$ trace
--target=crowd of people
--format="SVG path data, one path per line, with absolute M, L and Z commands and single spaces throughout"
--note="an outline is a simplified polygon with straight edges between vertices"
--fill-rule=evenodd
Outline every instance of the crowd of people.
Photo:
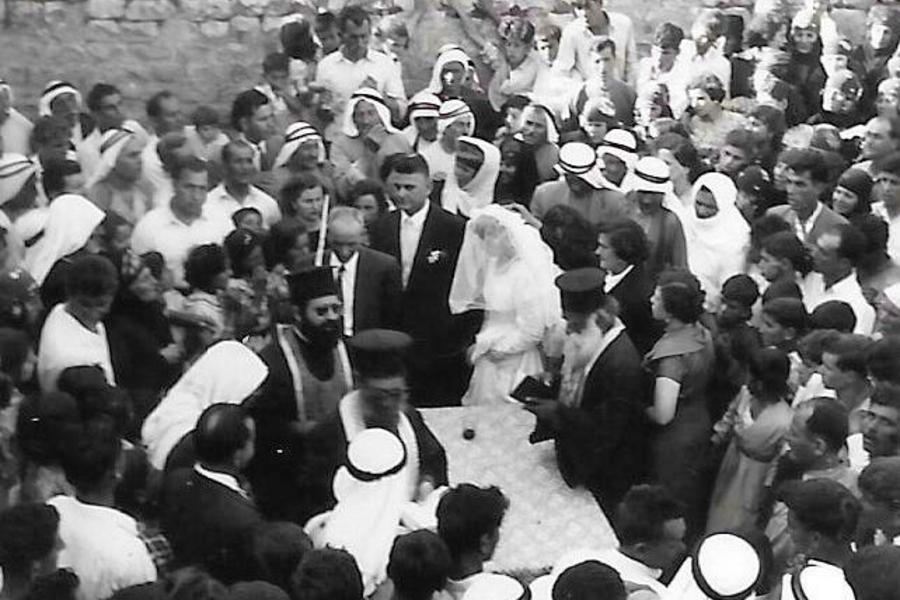
M 451 600 L 824 599 L 891 600 L 900 597 L 900 23 L 900 9 L 881 3 L 868 9 L 865 39 L 851 39 L 827 0 L 722 3 L 700 10 L 689 31 L 665 22 L 654 31 L 650 56 L 639 57 L 632 20 L 595 0 L 579 0 L 539 13 L 478 2 L 472 12 L 441 6 L 465 37 L 439 49 L 427 87 L 407 91 L 410 45 L 424 6 L 388 4 L 285 18 L 280 51 L 265 56 L 260 79 L 234 98 L 227 120 L 213 106 L 196 106 L 186 120 L 179 96 L 163 89 L 146 100 L 146 118 L 123 113 L 123 95 L 113 81 L 94 84 L 85 95 L 64 79 L 45 85 L 33 120 L 0 80 L 0 600 L 131 599 Z M 564 556 L 547 556 L 544 573 L 490 572 L 510 499 L 498 488 L 448 480 L 448 454 L 420 409 L 457 406 L 529 411 L 536 425 L 527 442 L 551 446 L 564 483 L 589 490 L 615 530 L 617 546 L 590 539 Z

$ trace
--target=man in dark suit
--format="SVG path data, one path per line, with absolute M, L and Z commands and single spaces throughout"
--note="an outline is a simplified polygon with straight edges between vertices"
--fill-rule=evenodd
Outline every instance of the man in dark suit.
M 612 514 L 630 487 L 641 479 L 643 472 L 645 430 L 643 412 L 645 404 L 641 359 L 617 315 L 617 303 L 603 292 L 603 273 L 597 268 L 583 268 L 569 271 L 558 277 L 556 283 L 561 291 L 562 305 L 568 331 L 558 400 L 544 400 L 528 403 L 526 408 L 538 417 L 538 431 L 546 432 L 555 439 L 558 465 L 562 476 L 570 486 L 582 485 L 591 491 L 607 514 Z
M 343 322 L 343 332 L 346 337 L 352 337 L 355 332 L 376 328 L 395 328 L 399 325 L 402 289 L 399 263 L 393 256 L 367 248 L 363 244 L 366 228 L 362 215 L 357 209 L 350 207 L 336 207 L 330 212 L 327 233 L 327 243 L 329 250 L 324 262 L 333 269 L 338 293 L 344 305 Z
M 480 315 L 471 313 L 455 316 L 451 314 L 448 299 L 465 230 L 465 221 L 429 202 L 431 181 L 427 164 L 420 155 L 396 155 L 388 158 L 385 169 L 388 194 L 399 209 L 373 223 L 370 232 L 371 247 L 395 257 L 401 265 L 403 288 L 400 328 L 413 337 L 414 345 L 409 364 L 409 379 L 413 405 L 418 406 L 444 406 L 458 404 L 467 387 L 472 369 L 466 362 L 465 353 L 480 325 Z
M 254 454 L 255 428 L 252 420 L 240 405 L 214 404 L 205 410 L 199 419 L 194 435 L 198 463 L 194 467 L 176 470 L 166 477 L 163 493 L 163 530 L 172 545 L 176 562 L 179 566 L 199 565 L 219 580 L 230 582 L 240 577 L 241 542 L 248 531 L 262 519 L 248 493 L 241 485 L 241 472 Z
M 786 190 L 788 204 L 770 208 L 766 214 L 777 216 L 790 224 L 797 236 L 809 246 L 814 246 L 821 235 L 839 225 L 848 223 L 846 219 L 821 202 L 823 195 L 829 187 L 830 175 L 829 167 L 817 151 L 810 149 L 799 149 L 784 153 L 782 160 L 786 163 Z
M 601 229 L 598 238 L 597 254 L 600 260 L 600 266 L 605 272 L 604 292 L 614 298 L 619 303 L 619 317 L 626 328 L 628 335 L 641 355 L 646 354 L 662 334 L 661 324 L 652 317 L 650 299 L 654 292 L 654 283 L 647 272 L 644 265 L 649 253 L 649 244 L 646 234 L 639 224 L 631 220 L 621 220 L 609 224 Z
M 394 432 L 403 441 L 408 453 L 402 475 L 417 483 L 415 490 L 406 500 L 414 500 L 413 495 L 448 484 L 446 452 L 416 409 L 408 405 L 409 390 L 406 379 L 406 362 L 413 340 L 403 332 L 373 328 L 357 334 L 349 343 L 359 387 L 342 398 L 336 412 L 313 429 L 307 437 L 301 472 L 303 520 L 332 508 L 336 502 L 333 490 L 333 481 L 339 466 L 347 464 L 347 446 L 359 432 L 371 428 L 382 428 Z

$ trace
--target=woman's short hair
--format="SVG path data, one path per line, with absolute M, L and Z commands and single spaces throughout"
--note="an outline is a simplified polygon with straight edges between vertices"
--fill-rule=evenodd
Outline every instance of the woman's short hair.
M 227 261 L 224 249 L 216 244 L 205 244 L 193 248 L 189 253 L 184 266 L 184 279 L 192 288 L 200 290 L 209 290 L 215 278 L 227 270 Z
M 0 566 L 9 574 L 27 574 L 33 563 L 40 561 L 49 555 L 56 545 L 60 517 L 56 509 L 52 506 L 45 504 L 20 504 L 6 509 L 0 515 Z
M 788 260 L 796 271 L 804 276 L 812 271 L 812 260 L 808 247 L 791 231 L 782 231 L 766 237 L 762 242 L 762 250 L 779 260 Z
M 114 295 L 118 287 L 118 274 L 114 265 L 109 259 L 98 255 L 86 255 L 73 260 L 66 275 L 66 297 L 79 297 L 97 298 L 107 295 Z
M 291 178 L 286 185 L 282 188 L 279 199 L 279 206 L 283 214 L 289 216 L 293 216 L 297 213 L 293 205 L 305 191 L 310 189 L 321 188 L 324 192 L 326 188 L 324 182 L 321 177 L 313 173 L 302 173 Z
M 702 291 L 694 288 L 688 284 L 680 281 L 674 281 L 663 283 L 661 281 L 659 287 L 664 310 L 670 315 L 683 323 L 690 324 L 697 322 L 704 311 L 703 305 L 704 295 Z
M 693 78 L 688 85 L 686 90 L 698 89 L 704 91 L 712 101 L 720 103 L 725 99 L 726 91 L 724 84 L 717 76 L 711 73 L 706 73 Z
M 374 196 L 380 215 L 388 211 L 388 205 L 383 186 L 378 180 L 368 178 L 357 181 L 351 188 L 349 193 L 350 203 L 352 206 L 358 198 L 367 195 Z
M 605 234 L 611 247 L 618 257 L 630 265 L 642 264 L 649 257 L 649 241 L 642 227 L 633 220 L 625 219 L 626 220 L 615 221 L 601 227 L 600 233 Z

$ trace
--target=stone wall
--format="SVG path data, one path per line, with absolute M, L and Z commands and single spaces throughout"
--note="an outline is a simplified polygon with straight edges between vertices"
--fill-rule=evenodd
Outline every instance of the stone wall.
M 185 100 L 188 108 L 202 101 L 225 111 L 236 93 L 258 83 L 264 54 L 278 49 L 277 30 L 284 15 L 295 12 L 313 15 L 316 2 L 343 4 L 340 0 L 0 0 L 0 19 L 3 25 L 0 53 L 0 76 L 12 84 L 20 110 L 33 117 L 40 90 L 49 80 L 65 78 L 85 92 L 98 80 L 113 83 L 123 91 L 126 112 L 132 117 L 144 117 L 143 101 L 159 89 L 172 89 Z M 426 84 L 437 48 L 447 42 L 461 43 L 468 48 L 458 21 L 435 9 L 424 16 L 413 35 L 411 47 L 404 61 L 409 94 Z M 639 40 L 647 41 L 658 22 L 671 21 L 688 28 L 702 0 L 608 0 L 609 7 L 632 16 Z M 526 5 L 550 6 L 551 0 L 525 0 Z M 472 0 L 459 0 L 468 5 Z M 503 5 L 511 0 L 498 0 Z

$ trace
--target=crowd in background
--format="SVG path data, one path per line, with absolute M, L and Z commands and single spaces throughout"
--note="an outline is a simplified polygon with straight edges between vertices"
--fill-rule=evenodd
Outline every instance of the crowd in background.
M 260 78 L 233 99 L 228 116 L 205 104 L 188 111 L 176 94 L 162 90 L 146 100 L 146 115 L 124 114 L 119 81 L 95 83 L 84 95 L 63 77 L 45 85 L 33 123 L 17 110 L 12 86 L 0 82 L 0 600 L 182 599 L 403 600 L 593 600 L 770 598 L 888 600 L 900 597 L 900 52 L 900 9 L 881 3 L 868 9 L 864 39 L 849 39 L 829 2 L 730 2 L 700 9 L 689 31 L 669 22 L 656 27 L 649 56 L 639 56 L 632 20 L 595 0 L 580 0 L 540 17 L 515 7 L 499 15 L 490 2 L 478 2 L 471 13 L 442 8 L 467 38 L 439 49 L 427 87 L 408 91 L 404 70 L 420 7 L 357 6 L 284 19 L 280 51 L 264 57 Z M 617 547 L 591 540 L 563 557 L 547 556 L 546 573 L 489 573 L 509 500 L 500 489 L 448 481 L 448 455 L 418 409 L 457 406 L 518 407 L 535 415 L 531 443 L 551 443 L 565 483 L 590 491 L 616 531 Z

